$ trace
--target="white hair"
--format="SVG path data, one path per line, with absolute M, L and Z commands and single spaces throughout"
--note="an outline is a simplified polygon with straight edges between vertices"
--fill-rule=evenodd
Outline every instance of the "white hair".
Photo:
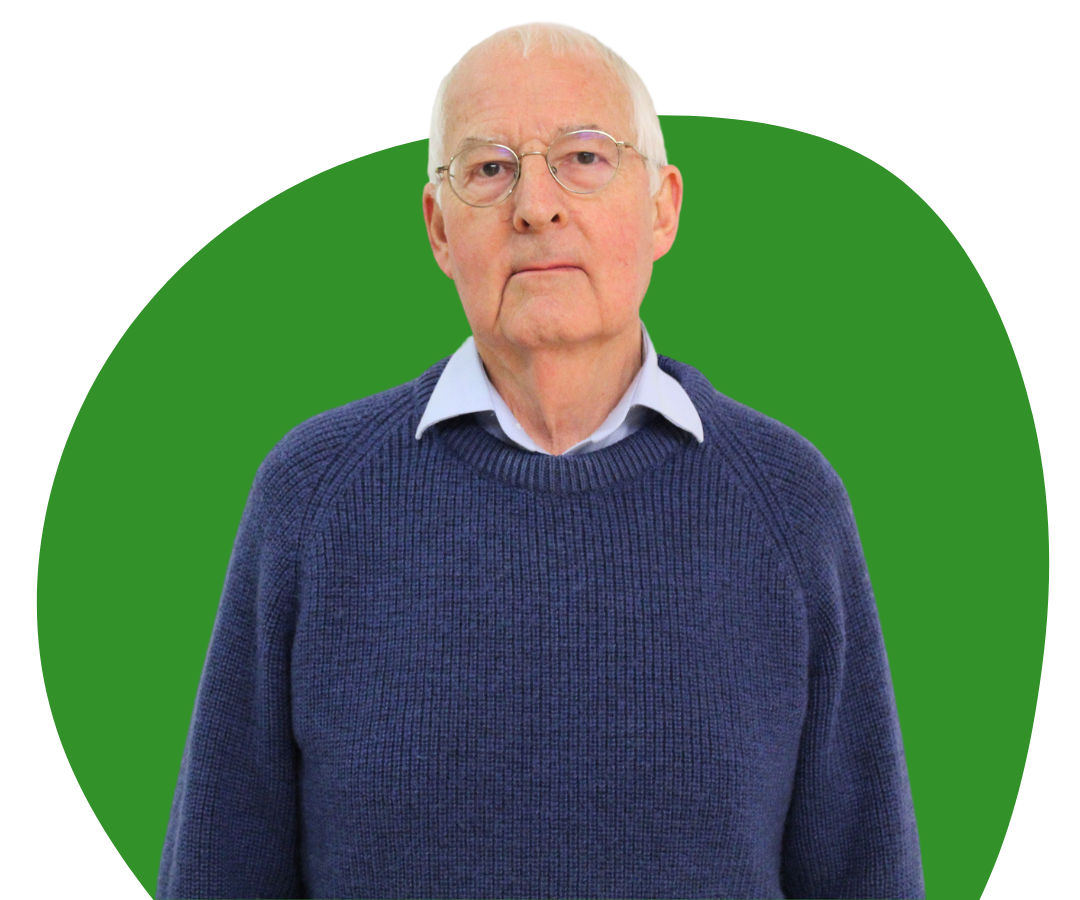
M 448 124 L 448 113 L 445 100 L 465 59 L 488 46 L 519 45 L 524 59 L 535 46 L 545 46 L 553 55 L 576 54 L 600 60 L 611 70 L 626 88 L 631 103 L 634 134 L 627 142 L 632 144 L 645 159 L 648 172 L 650 193 L 655 195 L 660 187 L 659 169 L 667 163 L 663 134 L 650 94 L 640 76 L 617 54 L 593 36 L 569 26 L 550 23 L 533 23 L 505 29 L 491 36 L 467 51 L 443 79 L 436 94 L 430 127 L 428 174 L 431 184 L 441 185 L 436 169 L 448 160 L 445 142 Z M 436 201 L 440 200 L 440 191 L 436 191 Z M 627 140 L 620 134 L 617 139 Z

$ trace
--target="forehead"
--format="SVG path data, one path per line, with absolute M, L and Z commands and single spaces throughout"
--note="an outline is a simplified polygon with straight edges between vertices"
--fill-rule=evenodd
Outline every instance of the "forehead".
M 522 58 L 520 49 L 512 47 L 482 49 L 465 59 L 446 98 L 447 121 L 446 148 L 452 150 L 470 138 L 495 139 L 512 147 L 529 140 L 552 141 L 560 132 L 586 127 L 607 131 L 619 140 L 630 140 L 631 105 L 626 88 L 614 73 L 599 59 L 578 53 L 555 56 L 546 50 L 533 50 L 527 58 Z

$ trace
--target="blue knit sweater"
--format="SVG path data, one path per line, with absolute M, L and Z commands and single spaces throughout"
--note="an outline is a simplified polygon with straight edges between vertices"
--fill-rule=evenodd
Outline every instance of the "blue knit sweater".
M 665 897 L 922 897 L 923 886 L 915 820 L 882 636 L 852 513 L 842 483 L 818 452 L 795 432 L 718 394 L 696 369 L 660 358 L 693 399 L 706 431 L 703 445 L 660 418 L 619 443 L 588 455 L 564 458 L 528 453 L 499 441 L 465 416 L 412 436 L 445 360 L 409 384 L 320 415 L 291 431 L 261 466 L 241 522 L 198 695 L 164 847 L 157 897 Z

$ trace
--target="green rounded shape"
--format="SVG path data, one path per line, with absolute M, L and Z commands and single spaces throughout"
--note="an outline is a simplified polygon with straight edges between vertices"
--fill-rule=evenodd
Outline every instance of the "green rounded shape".
M 657 267 L 641 314 L 659 351 L 698 367 L 719 390 L 795 428 L 826 454 L 849 488 L 876 592 L 902 725 L 930 897 L 978 898 L 989 878 L 1017 796 L 1033 721 L 1046 625 L 1048 574 L 1047 515 L 1037 438 L 1021 375 L 994 304 L 962 248 L 932 210 L 888 171 L 842 146 L 794 130 L 734 120 L 664 117 L 669 154 L 684 172 L 687 193 L 678 242 Z M 208 244 L 161 289 L 120 340 L 92 387 L 69 437 L 51 493 L 39 562 L 39 631 L 43 670 L 56 725 L 76 777 L 107 833 L 147 890 L 152 894 L 180 758 L 234 534 L 256 467 L 285 431 L 316 413 L 409 380 L 455 349 L 470 332 L 452 285 L 432 263 L 418 204 L 427 147 L 422 140 L 355 160 L 306 180 L 255 209 Z M 404 187 L 384 173 L 417 172 Z

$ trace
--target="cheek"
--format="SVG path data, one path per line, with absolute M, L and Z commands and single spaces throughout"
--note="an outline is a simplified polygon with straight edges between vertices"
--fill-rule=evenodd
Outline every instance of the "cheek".
M 490 280 L 496 268 L 493 264 L 496 244 L 495 235 L 492 230 L 478 227 L 476 223 L 460 222 L 447 222 L 447 235 L 452 273 L 459 290 L 476 288 Z
M 631 209 L 614 221 L 604 236 L 605 257 L 610 261 L 610 270 L 623 286 L 628 288 L 643 277 L 647 280 L 651 271 L 652 249 L 652 236 L 649 220 L 637 209 Z
M 450 265 L 454 282 L 467 318 L 476 330 L 484 328 L 487 321 L 497 309 L 502 286 L 499 245 L 495 232 L 491 229 L 461 227 L 460 222 L 448 229 Z

